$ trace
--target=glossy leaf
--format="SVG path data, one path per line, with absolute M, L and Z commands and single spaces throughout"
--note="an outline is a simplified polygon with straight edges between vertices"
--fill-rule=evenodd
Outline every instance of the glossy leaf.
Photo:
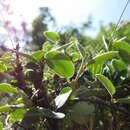
M 112 66 L 114 67 L 115 71 L 120 72 L 124 70 L 127 70 L 127 67 L 125 63 L 121 60 L 114 59 L 113 61 L 112 59 Z
M 58 34 L 55 32 L 50 32 L 46 31 L 45 33 L 44 31 L 44 35 L 48 38 L 47 39 L 55 43 L 57 43 L 59 40 L 60 39 Z
M 19 98 L 13 103 L 16 104 L 20 104 L 24 103 L 24 102 L 23 98 Z
M 9 84 L 5 83 L 1 83 L 0 86 L 0 92 L 11 93 L 16 93 L 17 91 L 17 89 L 13 86 Z
M 112 46 L 113 48 L 113 50 L 118 50 L 119 52 L 119 54 L 123 61 L 124 61 L 129 64 L 130 64 L 130 57 L 129 59 L 130 55 L 130 45 L 126 42 L 121 42 L 123 41 L 119 42 L 114 42 Z
M 0 112 L 6 112 L 11 110 L 11 106 L 9 105 L 5 105 L 7 106 L 1 106 L 0 108 Z
M 42 47 L 42 50 L 45 51 L 50 51 L 53 47 L 54 46 L 49 43 L 50 42 L 45 42 Z
M 69 88 L 65 88 L 61 91 L 60 95 L 55 98 L 55 104 L 57 109 L 61 108 L 66 102 L 68 99 L 72 91 L 72 89 L 68 87 Z
M 53 77 L 52 76 L 52 74 L 50 73 L 44 73 L 44 77 L 49 78 Z
M 112 46 L 113 48 L 113 50 L 123 50 L 129 53 L 130 53 L 130 45 L 126 42 L 120 41 L 122 42 L 114 42 Z
M 40 61 L 42 57 L 43 57 L 46 52 L 41 50 L 35 52 L 33 52 L 32 55 L 33 56 L 35 60 Z
M 3 130 L 3 124 L 4 123 L 0 122 L 0 130 Z
M 58 51 L 53 51 L 46 54 L 46 62 L 49 67 L 56 73 L 61 76 L 65 78 L 71 78 L 69 77 L 73 76 L 74 72 L 74 66 L 70 59 L 65 55 L 62 53 Z
M 73 52 L 71 55 L 73 63 L 74 62 L 78 61 L 79 57 L 79 54 L 76 52 Z
M 112 97 L 114 95 L 116 91 L 114 86 L 110 80 L 108 78 L 101 74 L 97 74 L 96 76 L 98 80 L 99 78 L 99 80 L 104 86 L 107 90 Z
M 107 52 L 99 55 L 93 58 L 88 64 L 88 65 L 93 64 L 101 64 L 107 61 L 108 60 L 109 60 L 115 57 L 118 57 L 118 51 L 109 51 L 111 52 Z
M 68 87 L 64 88 L 60 91 L 60 94 L 65 94 L 67 92 L 72 90 L 72 88 Z
M 103 67 L 102 66 L 104 65 L 100 64 L 91 64 L 88 66 L 88 70 L 94 75 L 97 74 L 101 74 L 103 71 Z

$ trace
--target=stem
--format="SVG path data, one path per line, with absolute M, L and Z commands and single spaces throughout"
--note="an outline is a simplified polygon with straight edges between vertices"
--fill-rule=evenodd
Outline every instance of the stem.
M 16 78 L 17 82 L 16 83 L 12 83 L 13 85 L 21 89 L 22 90 L 30 97 L 32 96 L 32 88 L 28 88 L 26 85 L 25 77 L 23 72 L 23 68 L 21 64 L 22 64 L 20 61 L 19 56 L 19 52 L 18 54 L 19 48 L 19 43 L 16 47 L 16 51 L 15 49 L 16 53 L 16 68 L 15 66 L 14 71 L 12 75 Z
M 72 42 L 65 44 L 60 47 L 59 47 L 53 50 L 59 50 L 59 51 L 66 48 L 67 47 L 71 45 L 71 47 L 74 43 L 75 42 Z
M 77 81 L 80 77 L 84 71 L 84 64 L 85 58 L 83 58 L 79 69 L 76 76 L 75 81 Z

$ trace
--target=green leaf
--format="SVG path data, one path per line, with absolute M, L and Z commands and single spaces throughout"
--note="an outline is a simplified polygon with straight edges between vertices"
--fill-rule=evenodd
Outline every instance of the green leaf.
M 52 76 L 52 74 L 50 73 L 44 73 L 44 77 L 49 78 L 53 77 Z
M 126 42 L 121 42 L 123 41 L 119 42 L 114 42 L 112 46 L 113 50 L 118 50 L 119 52 L 119 54 L 123 61 L 124 61 L 129 64 L 130 64 L 130 57 L 129 59 L 130 55 L 130 45 Z
M 40 61 L 42 57 L 43 57 L 46 52 L 47 51 L 38 50 L 40 51 L 33 52 L 32 55 L 36 61 Z
M 17 104 L 19 105 L 11 105 L 1 106 L 0 108 L 0 112 L 4 112 L 8 111 L 19 108 L 22 108 L 26 105 L 22 104 Z
M 23 98 L 19 98 L 13 103 L 16 104 L 20 104 L 24 103 L 24 102 Z
M 130 102 L 130 98 L 119 98 L 121 99 L 117 99 L 117 103 L 124 103 L 129 104 Z
M 7 66 L 4 64 L 0 63 L 0 72 L 4 72 L 7 71 Z
M 55 32 L 50 32 L 46 31 L 45 33 L 44 31 L 44 36 L 46 36 L 48 40 L 53 41 L 51 42 L 57 43 L 60 39 L 59 35 Z
M 73 52 L 72 54 L 71 52 L 72 61 L 74 62 L 78 61 L 79 57 L 79 54 L 77 52 Z
M 68 87 L 66 88 L 65 88 L 61 91 L 60 95 L 55 98 L 55 104 L 57 109 L 61 108 L 66 102 L 68 99 L 72 91 L 72 89 Z
M 103 67 L 102 66 L 104 65 L 100 64 L 90 64 L 88 67 L 88 69 L 93 75 L 100 74 L 103 72 Z
M 72 88 L 68 87 L 64 88 L 60 91 L 60 94 L 65 94 L 67 92 L 72 90 Z
M 108 60 L 109 60 L 115 57 L 118 57 L 118 51 L 111 51 L 104 53 L 93 58 L 88 64 L 88 65 L 93 64 L 102 64 Z
M 37 117 L 42 117 L 45 116 L 43 117 L 54 118 L 61 119 L 65 117 L 66 116 L 62 113 L 52 111 L 49 109 L 38 107 L 40 108 L 34 108 L 30 110 L 26 113 L 25 117 L 34 117 L 39 116 Z
M 12 56 L 12 54 L 10 53 L 5 53 L 1 56 L 3 57 L 0 57 L 0 61 L 7 62 L 10 60 L 11 60 Z
M 126 42 L 120 41 L 122 42 L 114 42 L 112 46 L 114 50 L 123 50 L 129 53 L 130 53 L 130 45 Z
M 1 106 L 0 108 L 0 112 L 6 112 L 11 110 L 11 106 L 9 105 L 5 105 L 7 106 Z
M 114 67 L 115 71 L 120 72 L 124 70 L 127 70 L 127 67 L 125 63 L 121 60 L 114 59 L 113 61 L 112 59 L 112 66 Z
M 0 122 L 0 130 L 3 130 L 3 124 L 4 123 Z
M 101 74 L 97 74 L 96 76 L 98 80 L 99 78 L 99 80 L 105 87 L 111 96 L 113 96 L 114 95 L 116 91 L 114 86 L 110 80 L 108 78 Z
M 42 50 L 45 51 L 50 51 L 53 47 L 54 46 L 49 43 L 50 42 L 45 42 L 42 47 Z
M 27 111 L 27 109 L 18 109 L 10 113 L 10 120 L 9 118 L 10 123 L 16 123 L 14 122 L 19 121 L 23 119 L 24 115 Z
M 65 78 L 71 78 L 69 77 L 73 76 L 74 72 L 74 66 L 70 59 L 64 54 L 58 51 L 53 51 L 46 54 L 46 62 L 49 67 L 56 73 L 61 76 Z
M 130 64 L 130 59 L 129 56 L 130 58 L 130 53 L 127 52 L 123 50 L 121 50 L 120 49 L 119 54 L 122 59 L 126 64 Z
M 1 83 L 0 86 L 0 92 L 11 93 L 16 93 L 17 91 L 17 89 L 13 86 L 9 84 L 5 83 Z

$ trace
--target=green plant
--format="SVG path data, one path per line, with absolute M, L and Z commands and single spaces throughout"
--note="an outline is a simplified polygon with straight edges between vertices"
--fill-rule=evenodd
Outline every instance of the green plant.
M 0 57 L 0 70 L 2 73 L 6 73 L 10 76 L 6 83 L 0 83 L 0 92 L 5 93 L 12 94 L 14 98 L 10 103 L 10 105 L 6 104 L 0 107 L 1 118 L 0 128 L 15 129 L 20 129 L 39 130 L 43 129 L 52 130 L 56 129 L 56 130 L 86 129 L 94 129 L 98 130 L 110 129 L 124 129 L 126 130 L 130 128 L 129 120 L 130 97 L 129 99 L 130 91 L 129 84 L 130 78 L 129 67 L 130 61 L 128 56 L 130 55 L 130 46 L 128 43 L 121 41 L 113 41 L 108 44 L 105 40 L 105 45 L 106 49 L 99 52 L 96 56 L 91 59 L 89 52 L 86 52 L 77 39 L 71 39 L 70 43 L 65 44 L 59 47 L 58 43 L 60 36 L 54 32 L 45 32 L 44 34 L 48 40 L 48 41 L 43 44 L 42 50 L 36 51 L 30 54 L 26 54 L 19 51 L 20 48 L 18 43 L 15 49 L 10 49 L 0 45 L 0 48 L 7 53 Z

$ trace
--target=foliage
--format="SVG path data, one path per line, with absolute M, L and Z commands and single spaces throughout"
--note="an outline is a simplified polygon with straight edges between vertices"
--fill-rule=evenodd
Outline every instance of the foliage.
M 76 38 L 82 45 L 86 51 L 90 51 L 93 55 L 99 50 L 103 47 L 101 39 L 97 37 L 95 38 L 91 38 L 90 36 L 86 36 L 86 30 L 89 30 L 92 26 L 92 18 L 90 17 L 89 16 L 87 20 L 86 18 L 86 21 L 78 25 L 67 25 L 62 27 L 58 27 L 55 18 L 52 16 L 51 11 L 49 8 L 43 7 L 45 8 L 40 8 L 40 12 L 38 16 L 33 20 L 32 25 L 32 29 L 28 31 L 26 38 L 27 42 L 24 47 L 26 49 L 30 51 L 32 51 L 41 50 L 43 45 L 44 44 L 46 43 L 47 37 L 43 37 L 43 31 L 44 31 L 46 36 L 46 34 L 49 35 L 54 32 L 51 32 L 48 34 L 47 30 L 50 30 L 51 27 L 51 30 L 56 30 L 55 34 L 56 33 L 58 33 L 60 37 L 60 40 L 59 37 L 55 36 L 52 41 L 49 42 L 54 43 L 56 39 L 56 41 L 60 44 L 58 45 L 63 45 L 70 42 L 72 39 Z M 72 49 L 71 49 L 72 51 L 74 50 Z M 52 36 L 54 36 L 53 34 Z
M 10 49 L 0 45 L 1 49 L 9 54 L 8 60 L 3 60 L 4 55 L 1 56 L 0 61 L 0 68 L 1 72 L 9 75 L 8 79 L 0 84 L 0 92 L 7 95 L 14 97 L 9 104 L 1 105 L 0 110 L 1 116 L 0 129 L 4 128 L 9 129 L 22 129 L 39 130 L 43 129 L 48 130 L 70 130 L 74 129 L 78 130 L 93 129 L 97 130 L 112 129 L 120 129 L 129 130 L 130 126 L 130 114 L 129 109 L 130 97 L 129 99 L 130 91 L 129 85 L 130 79 L 129 64 L 130 46 L 127 42 L 116 40 L 108 42 L 104 41 L 107 47 L 107 49 L 100 50 L 96 55 L 91 58 L 91 52 L 84 49 L 84 48 L 76 38 L 72 38 L 69 43 L 66 43 L 62 45 L 59 44 L 62 38 L 58 33 L 46 31 L 44 34 L 48 41 L 43 44 L 40 50 L 27 54 L 19 51 L 20 47 L 18 43 L 15 49 Z

